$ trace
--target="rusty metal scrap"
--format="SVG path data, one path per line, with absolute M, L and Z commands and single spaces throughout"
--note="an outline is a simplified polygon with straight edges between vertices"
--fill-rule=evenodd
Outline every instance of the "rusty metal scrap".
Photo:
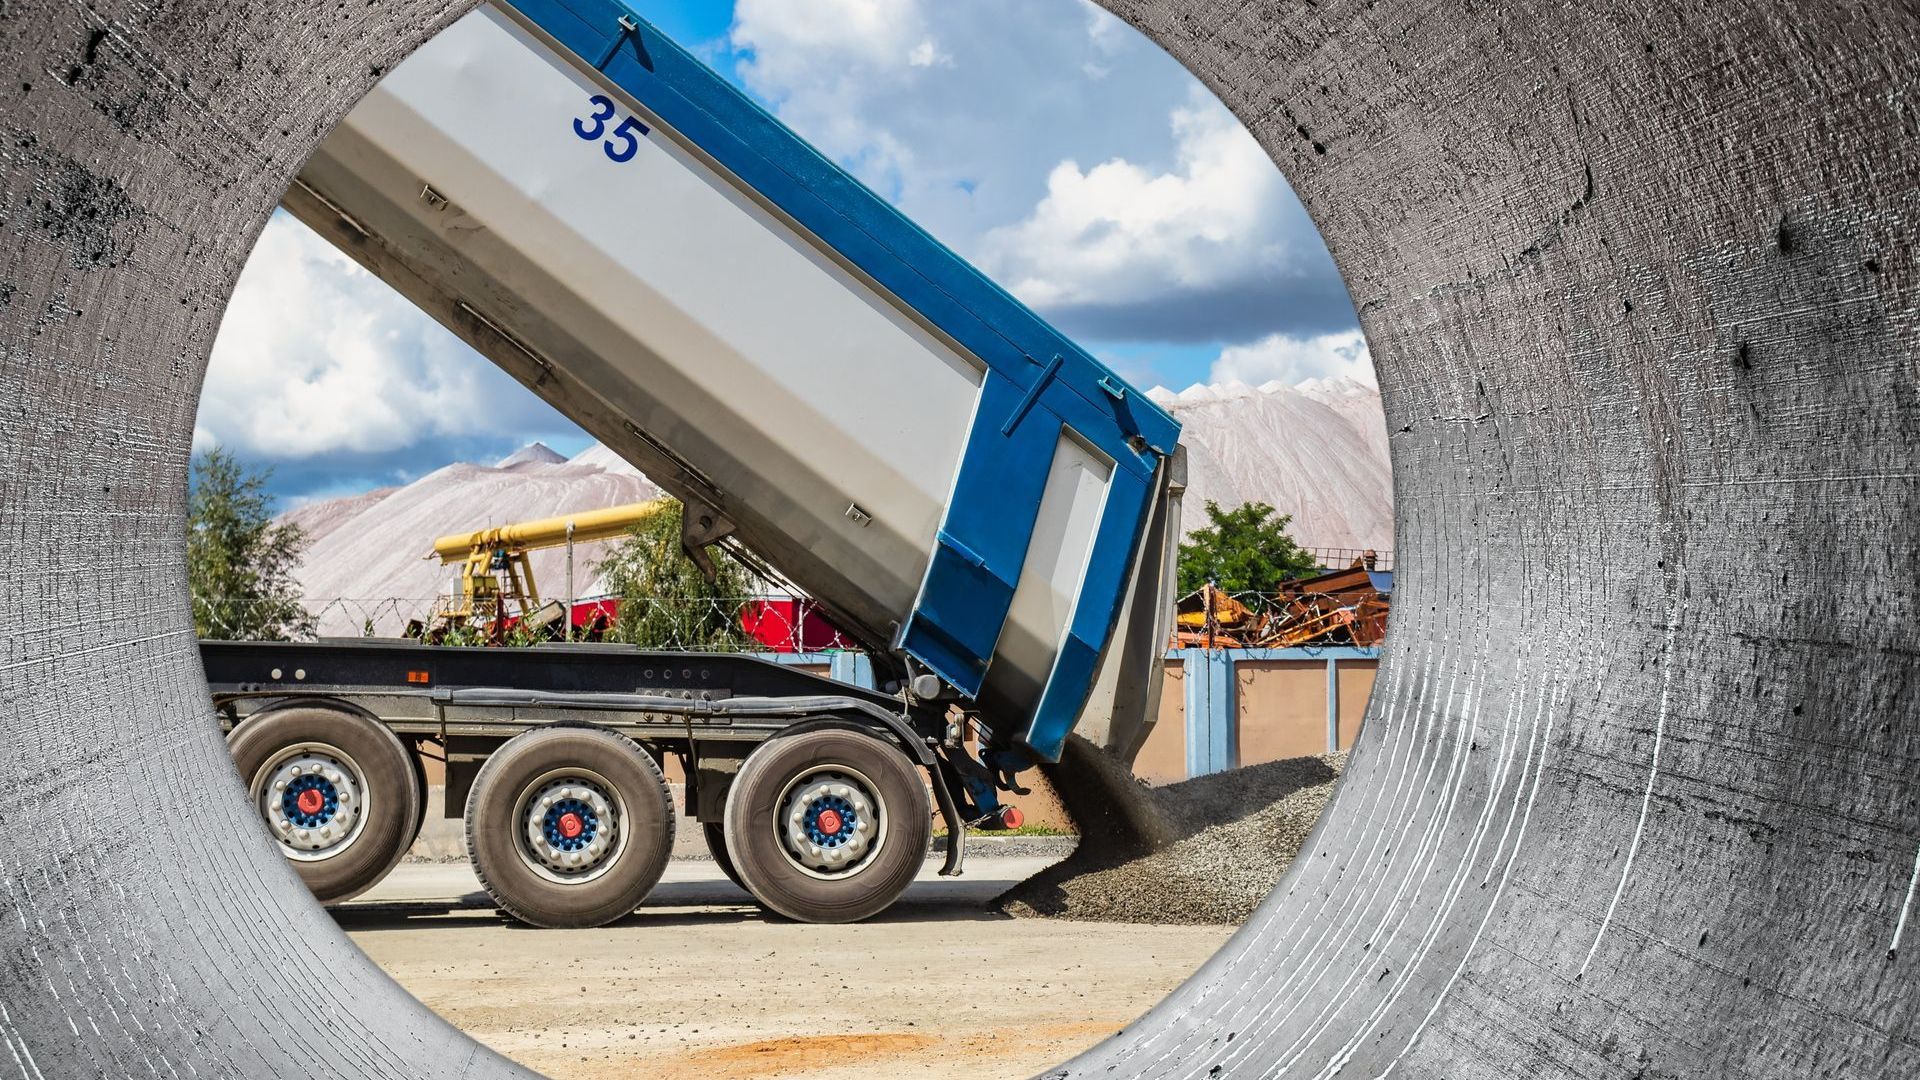
M 1274 594 L 1229 594 L 1209 584 L 1179 600 L 1171 648 L 1281 648 L 1334 645 L 1377 647 L 1384 638 L 1391 599 L 1391 581 L 1388 575 L 1357 566 L 1287 583 Z

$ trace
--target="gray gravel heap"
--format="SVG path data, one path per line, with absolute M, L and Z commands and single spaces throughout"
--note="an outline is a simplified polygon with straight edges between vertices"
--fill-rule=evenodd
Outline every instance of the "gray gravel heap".
M 1238 924 L 1248 917 L 1297 856 L 1330 797 L 1346 757 L 1345 753 L 1272 762 L 1154 789 L 1141 786 L 1126 794 L 1166 824 L 1169 837 L 1145 847 L 1136 843 L 1083 844 L 1081 852 L 1000 896 L 995 905 L 1010 916 L 1167 924 Z

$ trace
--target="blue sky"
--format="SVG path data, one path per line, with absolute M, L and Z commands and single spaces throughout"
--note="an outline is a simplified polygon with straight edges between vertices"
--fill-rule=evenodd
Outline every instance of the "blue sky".
M 1254 140 L 1175 60 L 1086 0 L 637 0 L 641 11 L 830 156 L 1126 376 L 1142 386 L 1352 376 L 1371 382 L 1371 367 L 1344 288 L 1305 212 Z M 196 437 L 276 470 L 272 488 L 283 504 L 406 482 L 455 460 L 491 461 L 536 438 L 571 454 L 589 443 L 571 424 L 285 215 L 275 216 L 254 253 L 215 346 Z

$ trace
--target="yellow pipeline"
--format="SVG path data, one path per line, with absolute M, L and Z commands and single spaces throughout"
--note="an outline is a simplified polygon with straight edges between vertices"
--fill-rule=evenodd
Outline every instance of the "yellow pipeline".
M 569 522 L 573 527 L 573 541 L 583 543 L 616 537 L 660 514 L 671 510 L 671 499 L 661 498 L 644 502 L 474 531 L 443 536 L 434 541 L 431 557 L 438 557 L 443 564 L 463 562 L 476 554 L 504 549 L 524 551 L 563 545 L 567 542 Z

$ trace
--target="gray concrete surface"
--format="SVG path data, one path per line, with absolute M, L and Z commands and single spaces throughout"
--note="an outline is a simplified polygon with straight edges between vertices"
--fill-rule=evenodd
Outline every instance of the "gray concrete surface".
M 1398 592 L 1391 643 L 1348 775 L 1308 854 L 1239 935 L 1165 1006 L 1051 1076 L 1894 1077 L 1920 1073 L 1920 955 L 1913 909 L 1920 826 L 1920 621 L 1913 568 L 1920 553 L 1920 352 L 1915 243 L 1920 211 L 1920 16 L 1911 4 L 1681 3 L 1528 4 L 1107 0 L 1209 80 L 1286 170 L 1348 279 L 1380 371 L 1396 468 Z M 376 78 L 458 9 L 428 0 L 292 10 L 258 3 L 21 2 L 0 11 L 0 552 L 5 653 L 0 658 L 0 1066 L 30 1076 L 506 1076 L 520 1071 L 435 1018 L 357 952 L 257 834 L 208 712 L 185 605 L 181 518 L 195 394 L 222 309 L 251 243 L 307 150 Z M 289 969 L 327 990 L 315 1004 L 261 977 Z
M 457 895 L 474 882 L 460 867 L 412 865 L 382 887 L 389 902 L 352 903 L 333 910 L 347 935 L 410 993 L 493 1050 L 561 1080 L 720 1080 L 799 1075 L 826 1080 L 956 1080 L 1027 1075 L 1112 1036 L 1190 975 L 1233 931 L 1229 926 L 1167 927 L 1002 919 L 985 911 L 985 899 L 1009 877 L 917 882 L 900 904 L 852 933 L 767 918 L 705 862 L 681 862 L 639 912 L 610 926 L 585 931 L 530 931 L 501 919 L 481 898 Z M 1047 863 L 992 859 L 994 875 L 1030 870 Z
M 890 911 L 851 933 L 769 919 L 707 859 L 677 859 L 637 914 L 605 928 L 563 932 L 531 931 L 500 918 L 466 863 L 407 863 L 356 901 L 330 909 L 336 922 L 400 984 L 462 1030 L 517 1062 L 556 1077 L 712 1080 L 777 1075 L 873 1080 L 1026 1075 L 1090 1046 L 1132 1021 L 1194 971 L 1233 931 L 1228 925 L 1169 927 L 1006 920 L 988 911 L 994 896 L 1058 861 L 1057 856 L 980 858 L 961 879 L 939 879 L 934 860 Z
M 373 888 L 334 910 L 337 918 L 350 919 L 374 911 L 489 909 L 493 906 L 467 861 L 443 863 L 404 863 Z M 899 902 L 907 908 L 952 908 L 974 913 L 985 910 L 999 894 L 1060 861 L 1057 857 L 1008 857 L 973 860 L 960 878 L 939 878 L 939 863 L 930 860 Z M 671 861 L 659 884 L 646 900 L 642 910 L 651 908 L 753 904 L 751 897 L 728 880 L 712 860 L 688 858 Z

